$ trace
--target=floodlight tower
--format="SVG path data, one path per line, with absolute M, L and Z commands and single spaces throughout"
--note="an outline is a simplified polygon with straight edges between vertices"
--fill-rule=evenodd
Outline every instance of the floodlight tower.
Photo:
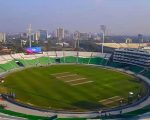
M 102 32 L 102 37 L 103 35 L 102 40 L 102 54 L 104 51 L 104 46 L 105 38 L 106 26 L 105 25 L 101 25 L 100 27 Z
M 31 35 L 32 33 L 32 25 L 30 23 L 29 26 L 27 30 L 28 32 L 29 42 L 29 46 L 31 49 L 32 45 Z

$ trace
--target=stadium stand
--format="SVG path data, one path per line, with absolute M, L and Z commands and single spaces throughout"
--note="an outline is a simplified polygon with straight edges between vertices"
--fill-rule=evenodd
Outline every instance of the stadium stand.
M 13 54 L 9 55 L 6 55 L 0 56 L 0 72 L 8 71 L 12 69 L 15 69 L 21 67 L 28 67 L 40 65 L 46 65 L 56 63 L 60 58 L 60 63 L 73 63 L 88 64 L 105 65 L 108 59 L 109 58 L 105 58 L 107 57 L 105 56 L 109 54 L 104 54 L 93 52 L 95 53 L 89 52 L 83 52 L 67 51 L 63 52 L 61 51 L 53 51 L 49 52 L 43 52 L 43 54 L 38 54 L 26 55 L 22 53 Z
M 0 73 L 7 71 L 2 67 L 0 65 Z
M 47 57 L 41 57 L 36 59 L 38 60 L 36 61 L 39 61 L 40 65 L 47 65 L 49 62 L 49 58 Z
M 60 59 L 60 63 L 71 63 L 88 64 L 103 65 L 107 65 L 112 67 L 121 68 L 132 71 L 133 72 L 138 73 L 142 71 L 143 69 L 144 68 L 133 65 L 129 65 L 116 62 L 111 62 L 108 64 L 109 59 L 111 55 L 109 54 L 103 54 L 95 52 L 83 52 L 67 51 L 63 52 L 59 51 L 53 51 L 51 52 L 45 52 L 42 54 L 40 54 L 26 55 L 22 53 L 7 55 L 0 56 L 0 72 L 2 72 L 6 71 L 20 67 L 16 62 L 17 61 L 24 65 L 26 67 L 41 65 L 46 65 L 56 63 L 56 59 Z
M 63 63 L 76 63 L 77 61 L 77 57 L 71 56 L 66 56 L 68 57 L 64 57 L 60 58 L 62 64 Z
M 131 71 L 135 73 L 139 73 L 145 69 L 139 66 L 126 64 L 124 63 L 125 64 L 117 62 L 116 62 L 112 62 L 107 65 L 113 67 L 127 70 Z
M 56 59 L 57 60 L 60 60 L 60 63 L 71 63 L 88 64 L 102 65 L 107 66 L 105 65 L 112 67 L 119 68 L 131 71 L 135 73 L 141 73 L 142 70 L 143 71 L 142 74 L 143 75 L 149 78 L 150 78 L 150 70 L 146 70 L 142 67 L 136 66 L 137 65 L 132 65 L 116 62 L 112 62 L 114 61 L 110 60 L 111 56 L 111 54 L 103 54 L 95 52 L 84 52 L 66 51 L 53 51 L 49 52 L 43 52 L 43 54 L 40 54 L 26 55 L 22 53 L 13 54 L 9 55 L 4 55 L 0 56 L 0 73 L 21 67 L 17 63 L 16 65 L 16 61 L 18 61 L 24 65 L 24 67 L 30 67 L 40 65 L 47 65 L 55 63 L 57 63 Z M 147 107 L 137 111 L 126 114 L 130 116 L 131 115 L 135 116 L 141 114 L 143 114 L 143 110 L 146 110 L 144 111 L 149 112 L 150 111 L 150 107 L 149 106 Z M 1 110 L 0 112 L 5 112 Z
M 144 70 L 144 68 L 137 66 L 131 65 L 128 67 L 128 71 L 129 70 L 135 73 L 139 73 Z
M 86 58 L 78 57 L 78 63 L 83 64 L 89 64 L 89 62 L 90 58 Z
M 142 74 L 150 79 L 150 70 L 145 70 Z
M 18 68 L 18 66 L 15 62 L 14 60 L 9 62 L 8 62 L 4 64 L 0 64 L 0 66 L 3 70 L 8 71 L 12 69 Z

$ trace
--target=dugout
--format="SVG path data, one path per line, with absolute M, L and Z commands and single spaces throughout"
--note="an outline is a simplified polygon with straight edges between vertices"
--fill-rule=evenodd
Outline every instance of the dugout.
M 19 61 L 15 61 L 16 64 L 21 67 L 24 67 L 23 63 Z
M 57 63 L 61 63 L 61 59 L 60 58 L 56 58 L 55 61 Z

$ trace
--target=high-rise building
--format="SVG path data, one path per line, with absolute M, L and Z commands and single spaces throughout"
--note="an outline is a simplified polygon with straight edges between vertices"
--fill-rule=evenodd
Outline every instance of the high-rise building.
M 21 38 L 24 39 L 28 39 L 28 34 L 26 33 L 21 33 Z
M 39 30 L 40 36 L 40 40 L 47 40 L 48 33 L 47 30 Z
M 65 35 L 64 33 L 64 29 L 62 28 L 58 28 L 56 31 L 56 37 L 57 37 L 59 41 L 64 39 Z
M 82 33 L 78 31 L 77 31 L 74 33 L 74 37 L 73 35 L 74 40 L 88 40 L 89 38 L 89 34 L 87 33 Z
M 75 40 L 79 40 L 80 38 L 80 33 L 81 32 L 78 31 L 74 32 L 73 39 Z
M 0 33 L 0 41 L 1 43 L 5 43 L 6 41 L 6 34 L 4 33 Z
M 47 40 L 48 34 L 47 30 L 40 30 L 36 32 L 35 35 L 35 39 L 36 41 L 43 40 Z
M 70 32 L 68 30 L 64 30 L 64 38 L 66 39 L 70 38 Z
M 89 34 L 87 33 L 80 33 L 80 40 L 88 40 L 89 38 Z
M 36 32 L 35 35 L 34 39 L 35 37 L 35 41 L 39 41 L 40 36 L 39 32 Z

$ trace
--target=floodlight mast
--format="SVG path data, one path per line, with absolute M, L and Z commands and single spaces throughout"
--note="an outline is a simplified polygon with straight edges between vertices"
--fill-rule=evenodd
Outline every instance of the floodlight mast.
M 102 35 L 102 53 L 104 53 L 104 46 L 105 38 L 106 26 L 104 25 L 99 26 L 101 27 Z
M 31 35 L 32 33 L 32 26 L 33 25 L 29 24 L 28 31 L 29 42 L 29 46 L 31 49 L 32 45 Z

